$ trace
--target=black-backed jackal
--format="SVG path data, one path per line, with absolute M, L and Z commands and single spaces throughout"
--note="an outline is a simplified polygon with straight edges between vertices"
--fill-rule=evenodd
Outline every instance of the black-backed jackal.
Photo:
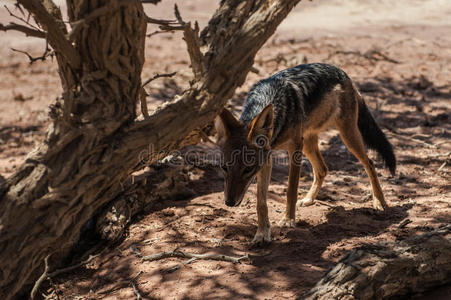
M 328 170 L 318 147 L 318 133 L 330 127 L 338 130 L 343 141 L 347 147 L 363 165 L 371 181 L 374 209 L 384 210 L 387 206 L 373 163 L 367 156 L 364 145 L 375 150 L 381 155 L 392 174 L 396 173 L 396 160 L 391 145 L 373 118 L 356 87 L 344 71 L 329 64 L 314 63 L 297 66 L 280 72 L 266 79 L 260 81 L 249 91 L 240 120 L 236 119 L 231 112 L 225 109 L 217 118 L 215 123 L 218 134 L 218 143 L 223 153 L 222 167 L 225 177 L 225 203 L 229 206 L 239 206 L 246 191 L 253 178 L 257 175 L 257 202 L 258 228 L 252 244 L 259 244 L 271 241 L 266 197 L 272 169 L 271 149 L 287 149 L 290 156 L 290 164 L 287 195 L 286 213 L 279 226 L 295 226 L 295 214 L 302 153 L 306 155 L 313 168 L 314 176 L 313 184 L 304 199 L 300 200 L 300 205 L 305 206 L 313 204 Z

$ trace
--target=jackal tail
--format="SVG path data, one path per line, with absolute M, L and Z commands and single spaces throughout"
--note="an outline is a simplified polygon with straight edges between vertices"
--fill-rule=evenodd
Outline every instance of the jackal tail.
M 370 149 L 376 150 L 380 154 L 384 161 L 386 166 L 390 171 L 393 176 L 396 170 L 396 159 L 393 150 L 392 146 L 387 139 L 385 135 L 377 124 L 368 108 L 362 98 L 359 102 L 358 127 L 360 131 L 364 141 L 365 145 Z

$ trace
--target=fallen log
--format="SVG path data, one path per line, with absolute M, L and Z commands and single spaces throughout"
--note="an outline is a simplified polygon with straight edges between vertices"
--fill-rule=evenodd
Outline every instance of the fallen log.
M 435 287 L 451 283 L 451 224 L 419 236 L 415 236 L 399 242 L 373 245 L 365 245 L 349 252 L 331 269 L 321 279 L 302 299 L 310 300 L 329 299 L 389 299 L 425 292 Z

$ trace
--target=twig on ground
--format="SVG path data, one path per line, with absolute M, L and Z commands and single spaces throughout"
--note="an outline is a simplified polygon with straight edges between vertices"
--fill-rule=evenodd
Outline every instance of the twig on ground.
M 48 277 L 54 277 L 60 274 L 68 272 L 78 268 L 87 264 L 100 255 L 100 252 L 99 254 L 91 256 L 87 259 L 86 260 L 76 264 L 75 265 L 60 269 L 58 269 L 48 274 Z
M 274 57 L 264 60 L 262 59 L 256 60 L 257 63 L 261 65 L 271 62 L 276 62 L 277 66 L 278 65 L 283 62 L 286 67 L 287 63 L 287 60 L 283 54 L 279 53 Z
M 45 267 L 44 271 L 37 281 L 36 281 L 30 294 L 30 299 L 34 299 L 38 290 L 40 286 L 43 282 L 48 276 L 48 269 L 49 271 L 48 260 L 50 255 L 46 255 L 48 256 L 44 259 Z
M 335 207 L 335 206 L 321 200 L 316 199 L 315 202 L 316 203 L 326 206 L 331 207 Z
M 444 144 L 448 144 L 451 143 L 451 141 L 447 140 L 441 142 L 439 142 L 434 145 L 439 146 Z
M 195 258 L 192 258 L 184 262 L 177 264 L 172 267 L 169 268 L 163 271 L 166 273 L 170 273 L 174 272 L 179 269 L 183 266 L 191 263 L 199 259 Z
M 49 282 L 53 289 L 50 294 L 45 295 L 43 292 L 42 295 L 45 300 L 59 300 L 60 298 L 58 294 L 58 288 L 57 286 L 51 278 L 47 276 L 47 278 Z
M 132 282 L 134 282 L 142 273 L 143 275 L 143 271 L 139 271 L 137 275 L 135 275 L 132 279 L 128 280 L 124 280 L 120 281 L 117 283 L 112 287 L 105 290 L 96 292 L 98 294 L 107 294 L 114 291 L 130 286 Z
M 173 272 L 177 270 L 182 266 L 193 262 L 199 260 L 213 260 L 230 262 L 234 263 L 238 263 L 244 260 L 249 260 L 249 255 L 239 256 L 241 257 L 235 257 L 219 254 L 197 254 L 184 252 L 177 249 L 171 251 L 166 251 L 142 257 L 142 261 L 154 261 L 172 257 L 185 258 L 189 258 L 186 262 L 176 265 L 164 271 L 167 272 Z
M 138 289 L 133 281 L 130 282 L 133 288 L 137 300 L 141 300 L 142 298 L 142 296 L 140 294 Z
M 447 164 L 447 162 L 444 162 L 438 169 L 437 171 L 441 171 Z
M 451 151 L 450 151 L 446 153 L 439 153 L 431 155 L 428 155 L 427 158 L 434 158 L 443 157 L 447 157 L 451 156 Z M 438 145 L 437 143 L 436 146 Z
M 375 49 L 371 49 L 363 53 L 359 51 L 350 51 L 338 50 L 331 53 L 326 59 L 326 61 L 330 59 L 334 56 L 339 54 L 346 55 L 353 55 L 357 56 L 362 57 L 370 61 L 387 61 L 391 63 L 399 64 L 401 62 L 400 61 L 393 59 L 389 57 L 385 54 L 378 50 Z
M 390 134 L 394 136 L 408 140 L 410 140 L 417 143 L 422 144 L 429 148 L 437 148 L 437 146 L 426 142 L 415 138 L 413 138 L 409 136 L 405 136 L 394 132 L 390 130 L 391 131 L 387 133 Z M 391 128 L 386 127 L 389 129 Z
M 401 222 L 398 226 L 400 228 L 404 228 L 409 224 L 413 222 L 409 219 L 405 219 L 405 220 Z

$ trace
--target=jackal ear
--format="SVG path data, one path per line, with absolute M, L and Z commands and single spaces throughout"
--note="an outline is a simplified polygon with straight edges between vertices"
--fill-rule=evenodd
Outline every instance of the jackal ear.
M 269 148 L 273 132 L 274 120 L 274 114 L 273 105 L 269 104 L 262 112 L 253 119 L 249 126 L 250 128 L 248 135 L 248 141 L 255 144 L 260 147 Z
M 216 117 L 215 122 L 215 127 L 218 134 L 217 143 L 221 145 L 222 144 L 223 144 L 226 139 L 229 138 L 232 131 L 242 126 L 241 122 L 235 118 L 231 111 L 227 110 L 229 109 L 225 109 Z

